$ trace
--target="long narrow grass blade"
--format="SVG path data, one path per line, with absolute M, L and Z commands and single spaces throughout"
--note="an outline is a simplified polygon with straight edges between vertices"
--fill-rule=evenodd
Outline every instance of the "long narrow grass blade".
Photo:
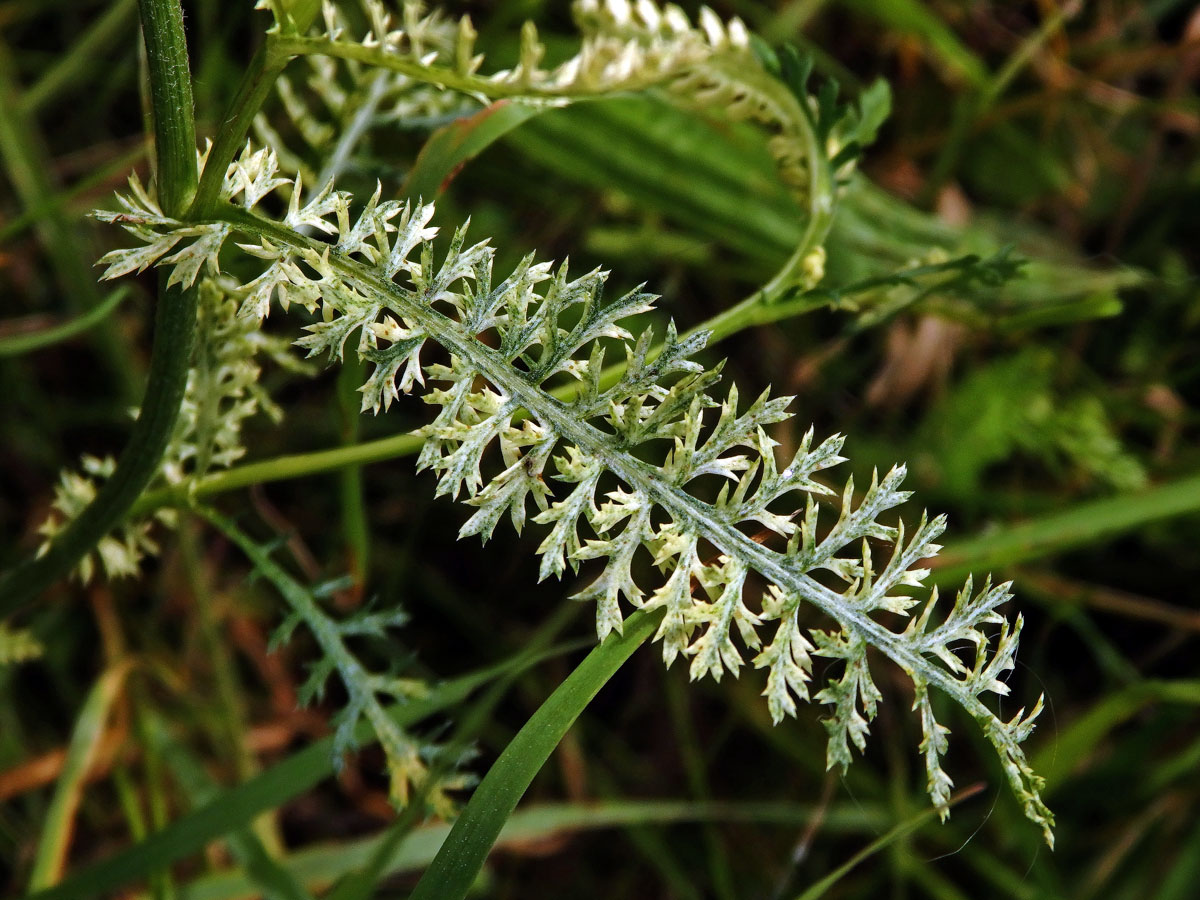
M 102 744 L 100 736 L 113 704 L 119 696 L 130 667 L 123 664 L 107 670 L 98 680 L 89 693 L 76 723 L 68 746 L 64 763 L 43 827 L 29 882 L 30 891 L 35 891 L 55 885 L 61 878 L 74 826 L 74 821 L 87 775 Z
M 155 871 L 202 850 L 210 842 L 248 823 L 261 813 L 279 806 L 315 785 L 333 773 L 332 738 L 322 739 L 241 785 L 222 792 L 218 797 L 125 851 L 85 868 L 55 887 L 32 894 L 27 900 L 84 900 L 91 897 L 110 895 L 116 888 L 140 880 Z M 410 725 L 461 702 L 477 688 L 510 671 L 530 667 L 555 651 L 519 654 L 495 666 L 451 680 L 432 689 L 429 697 L 395 707 L 393 714 L 399 725 Z M 374 738 L 368 727 L 362 727 L 357 736 L 364 746 Z
M 503 752 L 478 787 L 412 895 L 410 900 L 456 900 L 465 896 L 500 833 L 538 771 L 589 702 L 637 648 L 654 634 L 662 618 L 662 610 L 634 612 L 625 622 L 622 634 L 609 634 L 539 708 Z
M 936 813 L 932 810 L 925 810 L 898 824 L 881 837 L 869 844 L 843 864 L 804 891 L 796 900 L 816 900 L 824 895 L 847 874 L 863 862 L 901 838 L 910 833 L 930 819 Z M 969 787 L 958 793 L 948 801 L 948 805 L 953 806 L 981 792 L 986 787 L 981 783 Z

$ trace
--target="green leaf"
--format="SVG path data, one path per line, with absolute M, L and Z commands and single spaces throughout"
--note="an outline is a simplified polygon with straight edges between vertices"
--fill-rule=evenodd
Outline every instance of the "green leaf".
M 508 745 L 476 789 L 409 900 L 459 900 L 467 894 L 492 847 L 536 774 L 589 702 L 635 650 L 653 634 L 661 619 L 661 612 L 647 611 L 635 613 L 626 620 L 623 633 L 611 635 L 595 648 L 539 708 Z
M 333 737 L 322 739 L 235 788 L 222 791 L 210 801 L 124 851 L 86 867 L 54 887 L 31 894 L 26 900 L 77 900 L 113 894 L 117 888 L 141 880 L 179 860 L 201 852 L 208 843 L 250 823 L 258 815 L 279 806 L 333 774 Z M 393 707 L 388 713 L 400 727 L 409 727 L 432 715 L 459 704 L 477 688 L 509 672 L 527 668 L 558 651 L 518 654 L 506 661 L 433 687 L 428 697 Z M 375 740 L 369 725 L 362 723 L 354 735 L 361 747 Z
M 819 810 L 811 804 L 744 802 L 733 803 L 666 800 L 647 801 L 609 799 L 583 803 L 537 804 L 517 809 L 504 824 L 496 845 L 527 845 L 564 835 L 603 829 L 696 822 L 733 823 L 758 823 L 792 829 L 809 824 Z M 386 836 L 372 836 L 366 838 L 319 845 L 300 850 L 279 862 L 311 891 L 319 891 L 373 859 Z M 382 873 L 388 875 L 417 872 L 426 868 L 444 843 L 451 827 L 448 823 L 432 823 L 412 831 L 388 859 Z M 253 900 L 257 887 L 243 872 L 235 869 L 199 877 L 180 888 L 181 900 Z M 887 827 L 887 811 L 861 801 L 823 808 L 822 828 L 833 834 L 869 834 Z
M 35 892 L 60 882 L 74 828 L 74 818 L 80 802 L 86 777 L 102 745 L 101 736 L 110 711 L 119 697 L 130 670 L 129 665 L 119 665 L 103 673 L 90 691 L 74 726 L 60 775 L 46 815 L 30 875 L 29 890 Z
M 127 286 L 121 286 L 108 294 L 101 303 L 85 313 L 58 325 L 35 332 L 14 334 L 0 338 L 0 357 L 12 356 L 35 351 L 72 338 L 88 330 L 98 323 L 106 319 L 129 294 Z
M 1081 545 L 1092 544 L 1135 529 L 1147 523 L 1200 512 L 1200 475 L 1190 475 L 1136 492 L 1077 504 L 1062 511 L 1041 516 L 1030 521 L 993 529 L 975 538 L 957 541 L 942 554 L 934 571 L 934 578 L 938 584 L 955 583 L 972 569 L 1002 570 L 1015 564 L 1047 557 Z
M 869 844 L 843 864 L 822 878 L 799 895 L 795 900 L 818 900 L 855 868 L 873 856 L 912 832 L 934 815 L 934 811 L 926 810 L 912 816 L 895 826 L 876 840 Z M 950 805 L 955 805 L 981 792 L 985 786 L 980 784 L 961 791 L 958 795 L 950 800 Z
M 455 121 L 434 131 L 422 148 L 402 188 L 402 195 L 411 199 L 433 200 L 440 195 L 465 164 L 502 137 L 525 122 L 545 111 L 543 107 L 533 106 L 510 100 L 500 100 L 472 115 Z

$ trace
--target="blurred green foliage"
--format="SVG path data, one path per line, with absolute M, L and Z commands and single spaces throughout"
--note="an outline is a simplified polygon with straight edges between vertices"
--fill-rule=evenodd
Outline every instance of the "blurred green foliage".
M 811 46 L 819 69 L 854 91 L 880 74 L 892 85 L 894 111 L 833 223 L 825 286 L 836 291 L 903 270 L 1007 252 L 1029 261 L 1001 285 L 944 272 L 828 297 L 805 314 L 737 334 L 715 348 L 743 382 L 798 394 L 799 420 L 849 435 L 860 472 L 908 459 L 920 499 L 952 517 L 946 567 L 977 567 L 992 547 L 1005 549 L 994 575 L 1013 579 L 1027 621 L 1015 705 L 1046 693 L 1051 706 L 1031 743 L 1059 821 L 1057 850 L 1047 853 L 1002 789 L 988 752 L 961 740 L 949 760 L 959 784 L 987 783 L 946 825 L 916 819 L 926 806 L 912 720 L 884 713 L 870 760 L 840 779 L 824 772 L 824 731 L 814 717 L 772 729 L 752 680 L 682 692 L 685 675 L 642 653 L 602 692 L 538 778 L 486 874 L 485 897 L 794 897 L 886 834 L 876 852 L 829 887 L 826 897 L 1189 898 L 1200 873 L 1199 557 L 1200 529 L 1200 153 L 1200 13 L 1179 2 L 727 1 L 717 11 L 742 16 L 765 40 Z M 299 713 L 295 701 L 312 645 L 267 654 L 266 637 L 281 618 L 276 599 L 218 535 L 190 521 L 141 582 L 59 587 L 17 633 L 41 658 L 0 668 L 0 848 L 12 894 L 66 875 L 103 894 L 227 898 L 322 890 L 384 845 L 392 821 L 381 757 L 368 750 L 333 781 L 327 749 L 313 750 L 341 698 Z M 103 299 L 89 266 L 117 237 L 84 218 L 146 160 L 135 7 L 129 0 L 0 1 L 0 348 L 92 313 L 93 327 L 31 353 L 0 353 L 0 564 L 27 553 L 60 469 L 80 454 L 118 449 L 145 371 L 154 284 L 147 277 L 124 303 Z M 686 116 L 644 96 L 549 111 L 523 122 L 462 167 L 439 202 L 439 218 L 497 238 L 501 269 L 526 252 L 614 268 L 614 291 L 647 279 L 675 320 L 689 327 L 733 305 L 767 279 L 794 246 L 801 225 L 757 135 L 715 117 Z M 365 565 L 365 591 L 405 605 L 411 622 L 388 653 L 447 681 L 423 711 L 432 736 L 479 679 L 462 675 L 463 656 L 513 672 L 478 733 L 481 772 L 572 667 L 578 647 L 530 664 L 520 653 L 561 602 L 561 587 L 538 584 L 529 540 L 506 535 L 468 556 L 451 541 L 463 514 L 431 500 L 429 482 L 401 460 L 364 466 L 358 479 L 321 474 L 233 491 L 219 501 L 258 532 L 287 535 L 279 554 L 313 583 Z M 200 134 L 214 135 L 267 20 L 247 3 L 186 2 Z M 426 421 L 418 403 L 348 430 L 338 416 L 335 378 L 284 386 L 287 420 L 251 432 L 254 460 L 385 438 Z M 391 122 L 364 133 L 341 173 L 351 190 L 400 192 L 436 122 Z M 515 58 L 519 21 L 534 16 L 546 35 L 568 31 L 560 3 L 465 3 L 495 59 Z M 404 896 L 443 833 L 435 823 L 398 838 L 377 896 Z M 130 661 L 83 778 L 71 742 Z M 303 154 L 275 98 L 266 112 Z M 588 617 L 558 626 L 586 638 Z M 351 609 L 361 597 L 344 590 L 333 599 Z

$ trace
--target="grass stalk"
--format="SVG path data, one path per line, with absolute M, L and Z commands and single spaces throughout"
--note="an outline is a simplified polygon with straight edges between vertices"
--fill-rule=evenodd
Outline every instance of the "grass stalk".
M 539 708 L 502 753 L 477 788 L 409 900 L 458 900 L 465 897 L 502 829 L 532 781 L 584 708 L 638 647 L 654 634 L 664 610 L 640 610 L 625 620 L 622 634 L 614 633 L 597 646 Z
M 184 393 L 197 319 L 197 291 L 168 287 L 166 275 L 160 276 L 154 338 L 147 384 L 138 419 L 112 476 L 103 484 L 92 503 L 60 533 L 45 552 L 0 576 L 0 617 L 17 611 L 70 570 L 122 519 L 153 478 L 173 432 Z M 139 5 L 149 67 L 158 165 L 158 193 L 164 212 L 180 215 L 196 189 L 196 147 L 186 41 L 179 0 L 141 0 Z

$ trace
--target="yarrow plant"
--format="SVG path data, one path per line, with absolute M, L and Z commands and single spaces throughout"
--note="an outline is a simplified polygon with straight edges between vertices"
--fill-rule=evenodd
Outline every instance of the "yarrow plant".
M 911 531 L 879 522 L 880 515 L 908 500 L 902 465 L 873 480 L 856 504 L 853 480 L 847 482 L 835 522 L 823 529 L 817 497 L 834 493 L 813 476 L 843 461 L 840 435 L 815 443 L 811 429 L 790 461 L 779 465 L 765 427 L 788 419 L 791 398 L 762 395 L 744 406 L 734 386 L 720 402 L 710 395 L 722 373 L 691 358 L 706 344 L 704 333 L 682 339 L 671 324 L 656 353 L 650 329 L 634 338 L 621 322 L 651 308 L 654 297 L 638 290 L 605 304 L 602 270 L 571 278 L 567 268 L 527 258 L 507 277 L 496 279 L 488 243 L 467 244 L 465 227 L 457 229 L 442 259 L 434 255 L 434 207 L 372 197 L 355 217 L 351 197 L 328 186 L 301 206 L 302 183 L 280 178 L 272 151 L 247 149 L 229 168 L 221 195 L 231 203 L 217 221 L 194 225 L 170 221 L 151 205 L 139 206 L 139 187 L 122 200 L 122 212 L 97 214 L 146 239 L 146 248 L 109 253 L 105 278 L 160 260 L 171 268 L 170 280 L 189 284 L 203 268 L 215 272 L 222 243 L 234 231 L 257 240 L 240 246 L 267 264 L 248 287 L 241 315 L 261 319 L 274 301 L 286 309 L 297 304 L 319 318 L 296 343 L 312 354 L 340 360 L 349 344 L 372 368 L 361 389 L 363 410 L 376 413 L 418 386 L 439 413 L 420 433 L 425 442 L 417 464 L 438 474 L 437 494 L 463 498 L 475 511 L 459 532 L 488 538 L 506 515 L 520 532 L 528 516 L 550 529 L 540 544 L 542 578 L 557 576 L 587 560 L 604 560 L 603 572 L 575 598 L 595 602 L 598 637 L 622 628 L 625 607 L 664 610 L 657 633 L 666 663 L 688 658 L 692 677 L 735 675 L 746 661 L 738 641 L 769 674 L 765 692 L 774 721 L 796 713 L 796 699 L 809 700 L 813 654 L 842 661 L 842 674 L 812 696 L 830 707 L 828 765 L 848 766 L 853 745 L 861 750 L 881 696 L 871 677 L 866 651 L 872 646 L 905 670 L 913 682 L 931 799 L 945 814 L 952 784 L 940 765 L 948 730 L 935 719 L 928 689 L 937 687 L 965 708 L 1001 755 L 1013 789 L 1050 840 L 1051 816 L 1038 795 L 1041 784 L 1020 749 L 1042 705 L 1001 720 L 979 698 L 1009 693 L 1003 678 L 1014 664 L 1021 619 L 1010 625 L 996 610 L 1010 597 L 1007 585 L 964 586 L 948 611 L 936 618 L 937 591 L 921 603 L 903 589 L 919 587 L 928 572 L 916 564 L 936 553 L 945 518 L 924 519 Z M 291 187 L 291 203 L 281 222 L 259 217 L 253 210 L 271 191 Z M 635 559 L 642 550 L 663 574 L 662 583 L 647 591 L 634 580 Z M 805 603 L 828 615 L 839 627 L 804 632 L 797 613 Z M 608 387 L 602 383 L 607 347 L 613 343 L 625 355 L 623 375 Z M 710 475 L 727 482 L 710 502 L 690 489 Z M 450 362 L 421 365 L 420 354 L 428 342 L 447 350 Z M 556 399 L 546 387 L 564 375 L 576 384 L 569 400 Z M 778 550 L 750 535 L 762 527 L 785 542 Z M 499 473 L 485 478 L 486 456 L 494 446 L 500 458 Z M 910 618 L 901 631 L 885 626 L 881 612 Z M 644 461 L 638 449 L 663 445 L 658 465 Z M 754 597 L 746 583 L 752 571 L 767 585 Z M 891 545 L 883 562 L 871 540 Z M 999 626 L 994 640 L 983 627 Z
M 177 420 L 155 478 L 186 493 L 211 467 L 229 466 L 242 456 L 241 425 L 251 414 L 279 410 L 260 388 L 261 359 L 300 369 L 260 324 L 274 310 L 301 312 L 307 323 L 295 346 L 335 363 L 354 353 L 367 367 L 360 407 L 376 415 L 413 393 L 436 409 L 419 435 L 418 468 L 435 473 L 438 494 L 461 500 L 471 509 L 458 535 L 489 538 L 505 517 L 517 531 L 536 525 L 541 579 L 583 571 L 586 584 L 573 598 L 593 603 L 599 639 L 624 631 L 632 614 L 652 616 L 665 663 L 685 662 L 692 678 L 738 676 L 745 666 L 766 670 L 764 694 L 774 722 L 796 715 L 801 700 L 826 706 L 827 766 L 845 768 L 865 743 L 883 696 L 874 680 L 875 654 L 901 669 L 911 682 L 929 796 L 943 819 L 949 812 L 952 782 L 942 766 L 950 732 L 935 716 L 934 693 L 950 698 L 977 724 L 998 755 L 1015 796 L 1051 844 L 1053 819 L 1022 748 L 1043 703 L 1001 717 L 984 698 L 1007 696 L 1023 619 L 1003 617 L 1010 586 L 967 581 L 950 603 L 922 587 L 946 519 L 923 516 L 913 529 L 887 516 L 907 499 L 903 465 L 872 478 L 864 490 L 830 487 L 828 471 L 844 461 L 841 435 L 818 440 L 810 429 L 790 456 L 780 459 L 769 429 L 791 418 L 791 398 L 718 387 L 723 367 L 699 361 L 709 333 L 636 327 L 633 319 L 653 308 L 656 297 L 640 289 L 606 301 L 604 270 L 581 273 L 528 256 L 506 275 L 494 271 L 495 250 L 457 227 L 439 250 L 434 204 L 373 195 L 356 199 L 332 182 L 350 149 L 341 135 L 325 129 L 290 81 L 280 81 L 280 95 L 298 135 L 327 158 L 319 173 L 299 161 L 260 114 L 255 133 L 271 145 L 240 144 L 254 116 L 243 115 L 236 158 L 227 134 L 197 156 L 195 200 L 171 207 L 134 175 L 117 211 L 95 213 L 139 241 L 102 258 L 106 280 L 159 267 L 167 288 L 199 296 L 198 339 Z M 578 53 L 551 67 L 533 25 L 523 29 L 517 65 L 485 75 L 471 22 L 365 0 L 353 16 L 327 2 L 306 20 L 298 5 L 267 1 L 275 17 L 263 63 L 303 56 L 323 106 L 362 132 L 386 106 L 394 117 L 433 116 L 499 100 L 547 107 L 632 91 L 655 90 L 685 109 L 712 110 L 763 127 L 780 179 L 807 213 L 805 237 L 781 272 L 747 303 L 767 305 L 817 286 L 824 274 L 823 242 L 843 182 L 886 111 L 886 90 L 874 88 L 855 106 L 840 104 L 828 84 L 810 94 L 808 65 L 797 53 L 768 51 L 737 19 L 725 23 L 705 9 L 694 24 L 677 7 L 622 0 L 582 0 L 575 7 L 582 38 Z M 445 793 L 465 783 L 456 774 L 434 784 L 421 745 L 388 718 L 380 701 L 420 696 L 422 684 L 390 673 L 371 674 L 350 652 L 344 639 L 400 624 L 399 613 L 373 613 L 339 622 L 231 523 L 207 511 L 292 606 L 280 637 L 304 622 L 324 653 L 305 694 L 315 697 L 336 671 L 350 701 L 337 730 L 337 755 L 352 747 L 354 727 L 365 718 L 382 738 L 392 772 L 392 798 L 403 806 L 417 790 L 439 813 L 450 813 Z M 90 547 L 79 561 L 86 578 L 101 560 L 107 575 L 128 574 L 154 545 L 147 523 L 134 518 Z M 93 480 L 66 474 L 46 547 L 95 497 Z M 89 461 L 86 472 L 100 479 L 112 473 L 111 462 Z M 814 683 L 814 657 L 829 660 L 825 683 Z M 353 98 L 338 85 L 340 63 L 356 87 Z M 812 628 L 807 609 L 827 622 Z

